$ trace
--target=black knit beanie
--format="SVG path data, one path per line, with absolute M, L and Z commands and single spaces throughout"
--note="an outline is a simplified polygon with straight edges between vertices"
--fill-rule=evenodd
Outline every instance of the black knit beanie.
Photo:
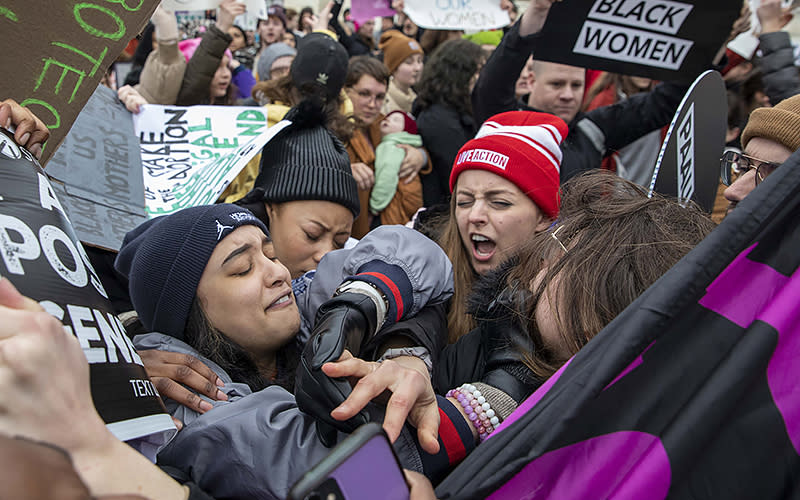
M 348 69 L 349 56 L 343 45 L 326 34 L 319 32 L 313 32 L 299 39 L 297 43 L 297 52 L 290 68 L 290 76 L 295 87 L 305 95 L 315 94 L 327 100 L 336 99 L 344 85 Z
M 221 240 L 240 226 L 255 225 L 268 235 L 267 227 L 250 212 L 238 206 L 229 204 L 216 204 L 185 209 L 173 214 L 149 220 L 126 234 L 115 263 L 116 270 L 128 278 L 131 299 L 142 323 L 148 330 L 165 334 L 183 340 L 183 334 L 190 310 L 201 277 L 214 249 Z
M 330 201 L 345 206 L 357 217 L 360 211 L 360 204 L 356 182 L 351 170 L 349 157 L 344 146 L 325 126 L 326 116 L 321 101 L 310 98 L 289 111 L 284 119 L 292 122 L 267 143 L 262 152 L 260 171 L 254 186 L 254 191 L 263 190 L 263 201 L 277 203 L 302 200 L 317 200 Z

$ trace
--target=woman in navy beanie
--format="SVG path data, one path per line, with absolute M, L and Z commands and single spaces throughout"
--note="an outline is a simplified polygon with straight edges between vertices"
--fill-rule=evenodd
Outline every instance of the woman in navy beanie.
M 292 282 L 288 270 L 275 258 L 267 227 L 246 209 L 229 203 L 191 208 L 146 222 L 126 236 L 114 267 L 128 278 L 132 302 L 147 333 L 134 338 L 137 349 L 156 349 L 192 355 L 211 368 L 220 380 L 226 401 L 204 400 L 211 410 L 202 414 L 168 399 L 164 402 L 172 415 L 184 422 L 185 427 L 171 443 L 159 453 L 159 462 L 182 470 L 213 496 L 228 498 L 283 498 L 289 487 L 308 467 L 329 453 L 319 438 L 310 411 L 319 417 L 321 407 L 334 408 L 341 386 L 321 372 L 322 363 L 339 360 L 345 348 L 364 359 L 375 359 L 384 354 L 388 340 L 405 335 L 411 343 L 433 353 L 441 339 L 423 337 L 397 323 L 417 314 L 423 306 L 444 302 L 452 291 L 452 270 L 445 254 L 431 241 L 416 231 L 400 226 L 379 227 L 351 249 L 327 254 L 314 274 Z M 327 421 L 349 430 L 370 417 L 364 412 L 343 423 Z M 409 464 L 417 459 L 411 436 L 406 437 Z M 297 398 L 290 392 L 297 369 Z M 426 363 L 418 358 L 416 362 L 427 377 Z

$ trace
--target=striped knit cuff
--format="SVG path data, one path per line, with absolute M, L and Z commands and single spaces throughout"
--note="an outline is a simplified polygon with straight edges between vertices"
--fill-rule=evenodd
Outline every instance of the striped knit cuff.
M 492 409 L 495 411 L 501 422 L 511 414 L 518 406 L 515 400 L 510 396 L 501 390 L 489 385 L 478 382 L 472 383 L 482 394 L 490 404 Z
M 425 475 L 435 483 L 439 480 L 474 449 L 476 445 L 469 423 L 464 418 L 458 409 L 445 397 L 437 396 L 440 418 L 439 436 L 438 440 L 440 447 L 438 454 L 432 455 L 420 449 L 423 467 Z
M 401 320 L 405 312 L 411 309 L 413 305 L 413 288 L 409 279 L 404 270 L 399 266 L 379 261 L 370 261 L 359 268 L 357 275 L 347 277 L 347 279 L 364 281 L 373 284 L 384 294 L 388 302 L 388 309 L 385 326 L 393 324 Z

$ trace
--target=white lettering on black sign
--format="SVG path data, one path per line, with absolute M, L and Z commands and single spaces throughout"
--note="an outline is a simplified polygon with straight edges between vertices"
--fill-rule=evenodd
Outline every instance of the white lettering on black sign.
M 76 336 L 89 363 L 131 363 L 143 366 L 142 361 L 131 341 L 126 335 L 124 327 L 114 314 L 79 305 L 69 304 L 63 306 L 51 301 L 43 301 L 39 304 L 50 314 L 62 322 L 65 331 Z
M 588 17 L 594 19 L 603 20 L 615 23 L 671 34 L 675 34 L 686 19 L 694 5 L 665 0 L 600 0 L 593 5 Z
M 678 153 L 678 196 L 680 200 L 688 200 L 692 198 L 695 190 L 694 129 L 694 104 L 693 102 L 678 129 L 677 155 Z
M 129 382 L 131 385 L 133 392 L 136 397 L 147 397 L 151 396 L 158 397 L 160 396 L 151 381 L 147 380 L 137 379 L 130 379 Z
M 10 274 L 25 275 L 24 261 L 34 261 L 43 253 L 52 268 L 64 281 L 80 289 L 90 283 L 103 297 L 108 297 L 82 246 L 74 243 L 62 229 L 52 225 L 44 225 L 39 228 L 38 235 L 21 219 L 8 215 L 0 214 L 0 248 L 5 266 Z M 66 214 L 44 175 L 38 172 L 40 203 L 44 209 L 59 211 L 66 219 Z M 66 260 L 57 252 L 56 246 L 65 249 L 71 258 Z
M 598 21 L 586 20 L 583 25 L 574 47 L 574 52 L 591 56 L 675 70 L 680 68 L 694 42 L 692 41 L 662 34 L 663 33 L 676 34 L 694 6 L 688 4 L 666 0 L 596 0 L 587 17 Z M 640 28 L 636 29 L 619 26 L 620 24 Z

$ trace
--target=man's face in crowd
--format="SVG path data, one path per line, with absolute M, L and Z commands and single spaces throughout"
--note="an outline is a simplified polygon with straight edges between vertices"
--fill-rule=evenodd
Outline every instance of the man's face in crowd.
M 760 137 L 752 137 L 744 150 L 744 154 L 753 158 L 777 164 L 782 164 L 788 159 L 792 152 L 789 148 L 773 140 Z M 724 190 L 724 197 L 730 202 L 727 213 L 734 209 L 737 204 L 746 198 L 746 197 L 756 186 L 755 182 L 757 173 L 756 168 L 752 168 L 740 176 L 728 187 Z M 757 163 L 753 166 L 757 167 Z
M 534 70 L 532 86 L 528 104 L 536 109 L 556 115 L 568 123 L 575 117 L 581 106 L 583 97 L 585 81 L 585 72 L 583 68 L 548 62 L 534 61 Z
M 281 41 L 285 30 L 281 21 L 277 16 L 269 16 L 268 20 L 261 20 L 258 25 L 258 31 L 264 43 L 269 45 L 276 42 Z

